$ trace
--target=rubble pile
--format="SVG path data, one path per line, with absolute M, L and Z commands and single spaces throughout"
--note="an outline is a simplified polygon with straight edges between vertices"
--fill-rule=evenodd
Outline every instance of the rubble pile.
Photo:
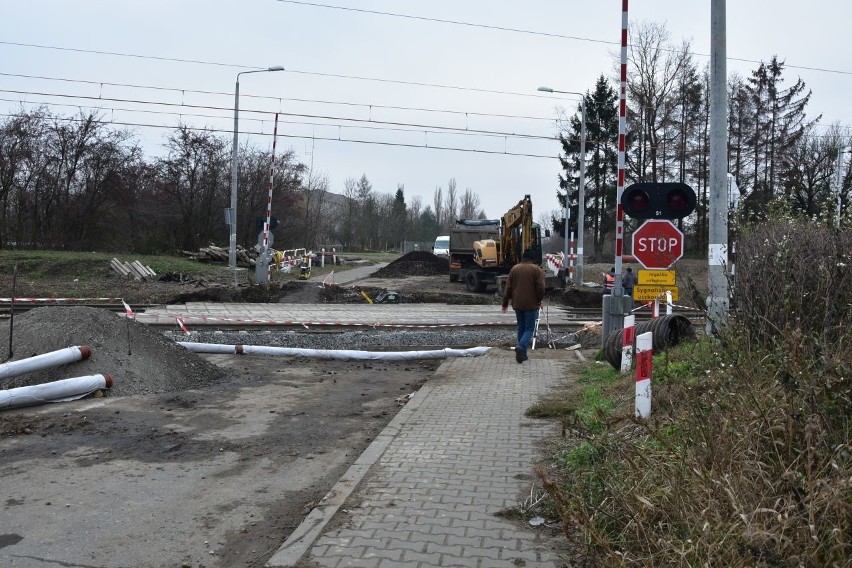
M 87 345 L 91 350 L 91 356 L 85 360 L 0 381 L 0 388 L 12 388 L 44 383 L 67 378 L 97 374 L 110 374 L 114 381 L 108 396 L 120 396 L 174 392 L 198 388 L 225 378 L 225 373 L 218 367 L 173 342 L 158 331 L 105 309 L 78 306 L 66 307 L 40 307 L 15 316 L 13 327 L 12 361 L 69 347 Z M 0 351 L 4 360 L 8 358 L 9 324 L 5 323 L 0 326 Z
M 422 251 L 413 251 L 399 258 L 373 273 L 371 277 L 380 278 L 403 278 L 409 276 L 424 276 L 443 275 L 448 274 L 449 268 L 449 263 L 448 259 L 439 257 L 431 253 Z

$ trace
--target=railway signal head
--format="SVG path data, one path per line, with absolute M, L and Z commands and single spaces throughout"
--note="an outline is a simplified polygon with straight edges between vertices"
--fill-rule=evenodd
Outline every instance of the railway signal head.
M 696 204 L 696 194 L 691 187 L 683 183 L 639 183 L 631 185 L 624 190 L 621 201 L 625 214 L 636 219 L 679 219 L 687 216 L 695 210 Z

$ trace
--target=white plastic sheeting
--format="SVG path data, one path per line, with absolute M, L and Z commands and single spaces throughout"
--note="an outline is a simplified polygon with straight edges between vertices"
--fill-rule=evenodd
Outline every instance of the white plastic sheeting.
M 446 348 L 437 350 L 421 351 L 394 351 L 390 352 L 349 350 L 326 350 L 245 345 L 232 345 L 186 342 L 177 342 L 181 345 L 194 352 L 205 353 L 288 356 L 341 360 L 374 360 L 397 361 L 425 359 L 443 359 L 451 357 L 472 357 L 484 355 L 491 347 L 477 347 L 466 349 L 454 349 Z
M 97 390 L 112 387 L 112 377 L 107 374 L 92 375 L 70 378 L 42 384 L 15 388 L 0 391 L 0 408 L 9 408 L 41 404 L 49 402 L 58 402 L 79 399 Z
M 20 360 L 12 361 L 0 364 L 0 379 L 18 376 L 30 372 L 59 366 L 68 363 L 86 359 L 90 356 L 91 352 L 89 346 L 74 346 Z

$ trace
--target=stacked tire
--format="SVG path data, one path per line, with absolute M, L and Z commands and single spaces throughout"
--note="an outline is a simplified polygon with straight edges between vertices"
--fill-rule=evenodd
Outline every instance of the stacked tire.
M 635 327 L 635 337 L 647 332 L 652 332 L 652 345 L 653 353 L 656 354 L 687 340 L 695 339 L 695 330 L 687 317 L 677 314 L 663 316 L 639 323 Z M 620 370 L 621 366 L 623 329 L 619 329 L 610 333 L 605 344 L 605 356 L 607 360 L 615 369 Z

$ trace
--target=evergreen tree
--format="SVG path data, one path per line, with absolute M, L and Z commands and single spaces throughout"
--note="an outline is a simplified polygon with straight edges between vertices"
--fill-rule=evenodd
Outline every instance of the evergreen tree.
M 753 153 L 753 168 L 749 190 L 756 193 L 752 201 L 752 206 L 767 203 L 780 191 L 780 179 L 784 174 L 782 164 L 787 156 L 816 121 L 806 121 L 805 108 L 811 96 L 810 91 L 805 93 L 805 83 L 799 78 L 790 88 L 782 89 L 784 64 L 774 55 L 769 63 L 761 63 L 748 80 L 745 89 L 752 105 L 753 116 L 750 125 L 752 129 L 746 141 Z
M 610 86 L 606 78 L 602 76 L 596 81 L 594 93 L 584 96 L 586 111 L 586 173 L 584 239 L 584 248 L 589 248 L 596 254 L 600 254 L 605 233 L 614 230 L 614 219 L 617 175 L 618 97 L 614 88 Z M 579 113 L 570 117 L 567 133 L 560 134 L 562 153 L 559 159 L 565 174 L 559 176 L 559 185 L 563 193 L 557 192 L 557 197 L 564 210 L 566 195 L 571 209 L 575 212 L 579 196 L 579 181 L 581 118 Z M 565 221 L 553 218 L 553 228 L 565 238 Z M 568 231 L 577 231 L 577 219 L 574 213 Z

